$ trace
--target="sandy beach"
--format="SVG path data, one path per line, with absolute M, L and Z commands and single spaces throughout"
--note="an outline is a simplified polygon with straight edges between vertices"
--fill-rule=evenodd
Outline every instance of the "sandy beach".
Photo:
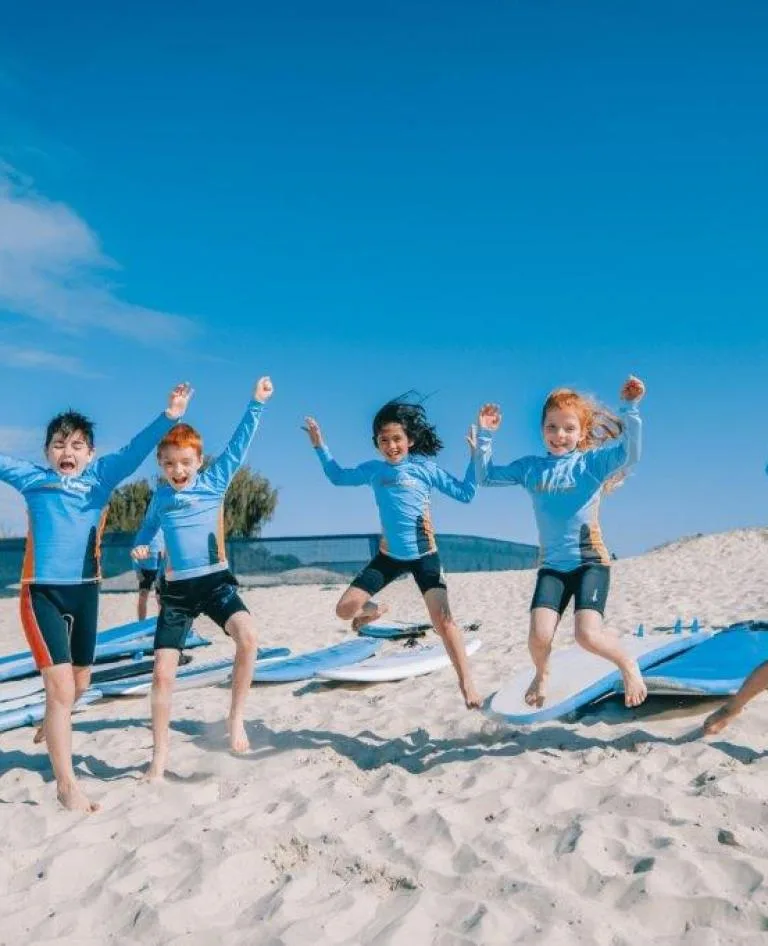
M 768 698 L 759 698 L 725 733 L 705 741 L 695 731 L 717 702 L 656 697 L 634 712 L 612 698 L 569 722 L 557 721 L 526 730 L 508 728 L 465 710 L 451 670 L 402 683 L 347 687 L 311 683 L 253 687 L 249 702 L 251 754 L 237 759 L 226 750 L 223 724 L 230 692 L 218 687 L 179 693 L 175 699 L 171 775 L 163 785 L 138 782 L 151 748 L 147 698 L 97 703 L 75 717 L 74 747 L 77 771 L 103 811 L 88 818 L 58 808 L 45 750 L 32 745 L 31 728 L 0 735 L 0 943 L 9 946 L 52 943 L 304 946 L 310 944 L 441 946 L 476 944 L 763 944 L 768 934 L 768 757 Z M 615 565 L 607 618 L 621 632 L 695 618 L 707 626 L 768 617 L 768 530 L 751 529 L 687 540 Z M 473 660 L 477 684 L 485 696 L 526 662 L 527 609 L 535 571 L 449 575 L 449 588 L 456 619 L 482 621 L 483 647 Z M 266 646 L 286 645 L 296 652 L 336 642 L 349 634 L 332 610 L 342 585 L 251 588 L 244 592 Z M 381 596 L 397 619 L 424 620 L 423 604 L 413 582 L 399 581 Z M 0 654 L 23 648 L 15 599 L 0 600 Z M 100 623 L 104 628 L 133 619 L 134 595 L 104 593 Z M 195 626 L 216 642 L 194 658 L 201 661 L 232 652 L 222 633 L 203 619 Z M 557 643 L 572 643 L 572 617 L 567 617 Z

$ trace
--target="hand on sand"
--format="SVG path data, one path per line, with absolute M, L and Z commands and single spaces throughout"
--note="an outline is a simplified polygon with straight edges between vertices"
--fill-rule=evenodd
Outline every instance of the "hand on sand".
M 499 429 L 502 419 L 502 414 L 499 405 L 491 403 L 487 403 L 481 406 L 478 417 L 477 423 L 480 428 L 495 431 Z
M 269 376 L 264 376 L 258 380 L 254 390 L 253 399 L 263 404 L 271 398 L 274 390 L 273 384 Z
M 186 382 L 176 385 L 170 393 L 168 400 L 168 405 L 165 412 L 168 419 L 179 419 L 185 414 L 189 401 L 193 395 L 194 391 L 190 384 Z
M 645 394 L 646 390 L 644 382 L 631 374 L 622 386 L 620 396 L 622 400 L 630 402 L 636 402 L 642 399 Z
M 319 425 L 313 417 L 307 416 L 309 417 L 305 417 L 305 425 L 301 428 L 308 433 L 311 444 L 314 447 L 319 447 L 323 443 L 321 431 Z

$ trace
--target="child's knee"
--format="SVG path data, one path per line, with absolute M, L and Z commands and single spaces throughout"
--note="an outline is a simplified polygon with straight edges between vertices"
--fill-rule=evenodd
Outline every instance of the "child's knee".
M 172 688 L 175 680 L 176 672 L 176 666 L 163 664 L 156 661 L 153 673 L 153 687 L 157 689 L 162 689 L 166 690 Z

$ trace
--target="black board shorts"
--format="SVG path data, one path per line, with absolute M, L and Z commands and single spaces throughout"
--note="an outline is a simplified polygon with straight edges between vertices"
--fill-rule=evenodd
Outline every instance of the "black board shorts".
M 160 601 L 160 611 L 157 621 L 154 643 L 154 650 L 164 648 L 182 650 L 194 619 L 203 613 L 223 629 L 230 618 L 238 612 L 249 612 L 237 591 L 238 581 L 227 569 L 198 577 L 173 581 L 163 580 L 159 589 Z
M 546 568 L 539 570 L 530 610 L 542 607 L 557 611 L 561 616 L 573 597 L 575 611 L 584 610 L 594 610 L 604 616 L 610 583 L 610 567 L 600 564 L 586 564 L 570 571 L 564 572 Z
M 434 588 L 447 589 L 445 578 L 438 553 L 434 552 L 412 560 L 400 560 L 379 552 L 352 581 L 350 587 L 360 588 L 372 596 L 380 591 L 394 580 L 405 574 L 412 574 L 422 594 Z
M 98 616 L 99 586 L 97 582 L 84 582 L 75 584 L 49 584 L 31 583 L 22 585 L 20 600 L 22 626 L 37 668 L 41 670 L 56 665 L 70 663 L 79 667 L 89 667 L 93 662 L 95 650 Z

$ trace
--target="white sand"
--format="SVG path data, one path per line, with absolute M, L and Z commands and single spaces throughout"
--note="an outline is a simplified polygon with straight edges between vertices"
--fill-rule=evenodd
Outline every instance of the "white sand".
M 176 697 L 170 780 L 156 787 L 136 781 L 150 751 L 147 699 L 96 704 L 76 719 L 75 754 L 86 789 L 105 809 L 89 818 L 58 809 L 45 751 L 32 746 L 30 728 L 0 736 L 0 944 L 209 944 L 458 946 L 462 944 L 764 944 L 768 939 L 768 761 L 765 757 L 768 699 L 760 697 L 727 732 L 708 741 L 687 738 L 716 703 L 655 698 L 633 713 L 613 699 L 573 724 L 555 722 L 524 732 L 504 729 L 464 709 L 451 670 L 415 680 L 360 688 L 300 684 L 253 688 L 250 699 L 252 756 L 237 760 L 225 750 L 222 721 L 230 698 L 225 688 L 190 691 Z M 713 624 L 768 617 L 768 537 L 765 530 L 747 530 L 685 542 L 614 566 L 610 622 L 621 631 L 690 618 Z M 449 575 L 454 612 L 460 620 L 482 619 L 484 647 L 473 661 L 478 685 L 485 695 L 525 661 L 526 615 L 534 572 Z M 339 589 L 304 586 L 245 591 L 266 645 L 287 645 L 296 651 L 338 641 L 346 632 L 332 613 Z M 423 620 L 424 610 L 414 585 L 400 581 L 383 595 L 397 618 Z M 0 601 L 0 653 L 23 647 L 13 600 Z M 104 628 L 132 618 L 133 596 L 104 594 L 100 620 Z M 206 622 L 199 622 L 218 642 L 198 660 L 229 652 L 228 643 Z M 573 636 L 569 620 L 560 643 Z

